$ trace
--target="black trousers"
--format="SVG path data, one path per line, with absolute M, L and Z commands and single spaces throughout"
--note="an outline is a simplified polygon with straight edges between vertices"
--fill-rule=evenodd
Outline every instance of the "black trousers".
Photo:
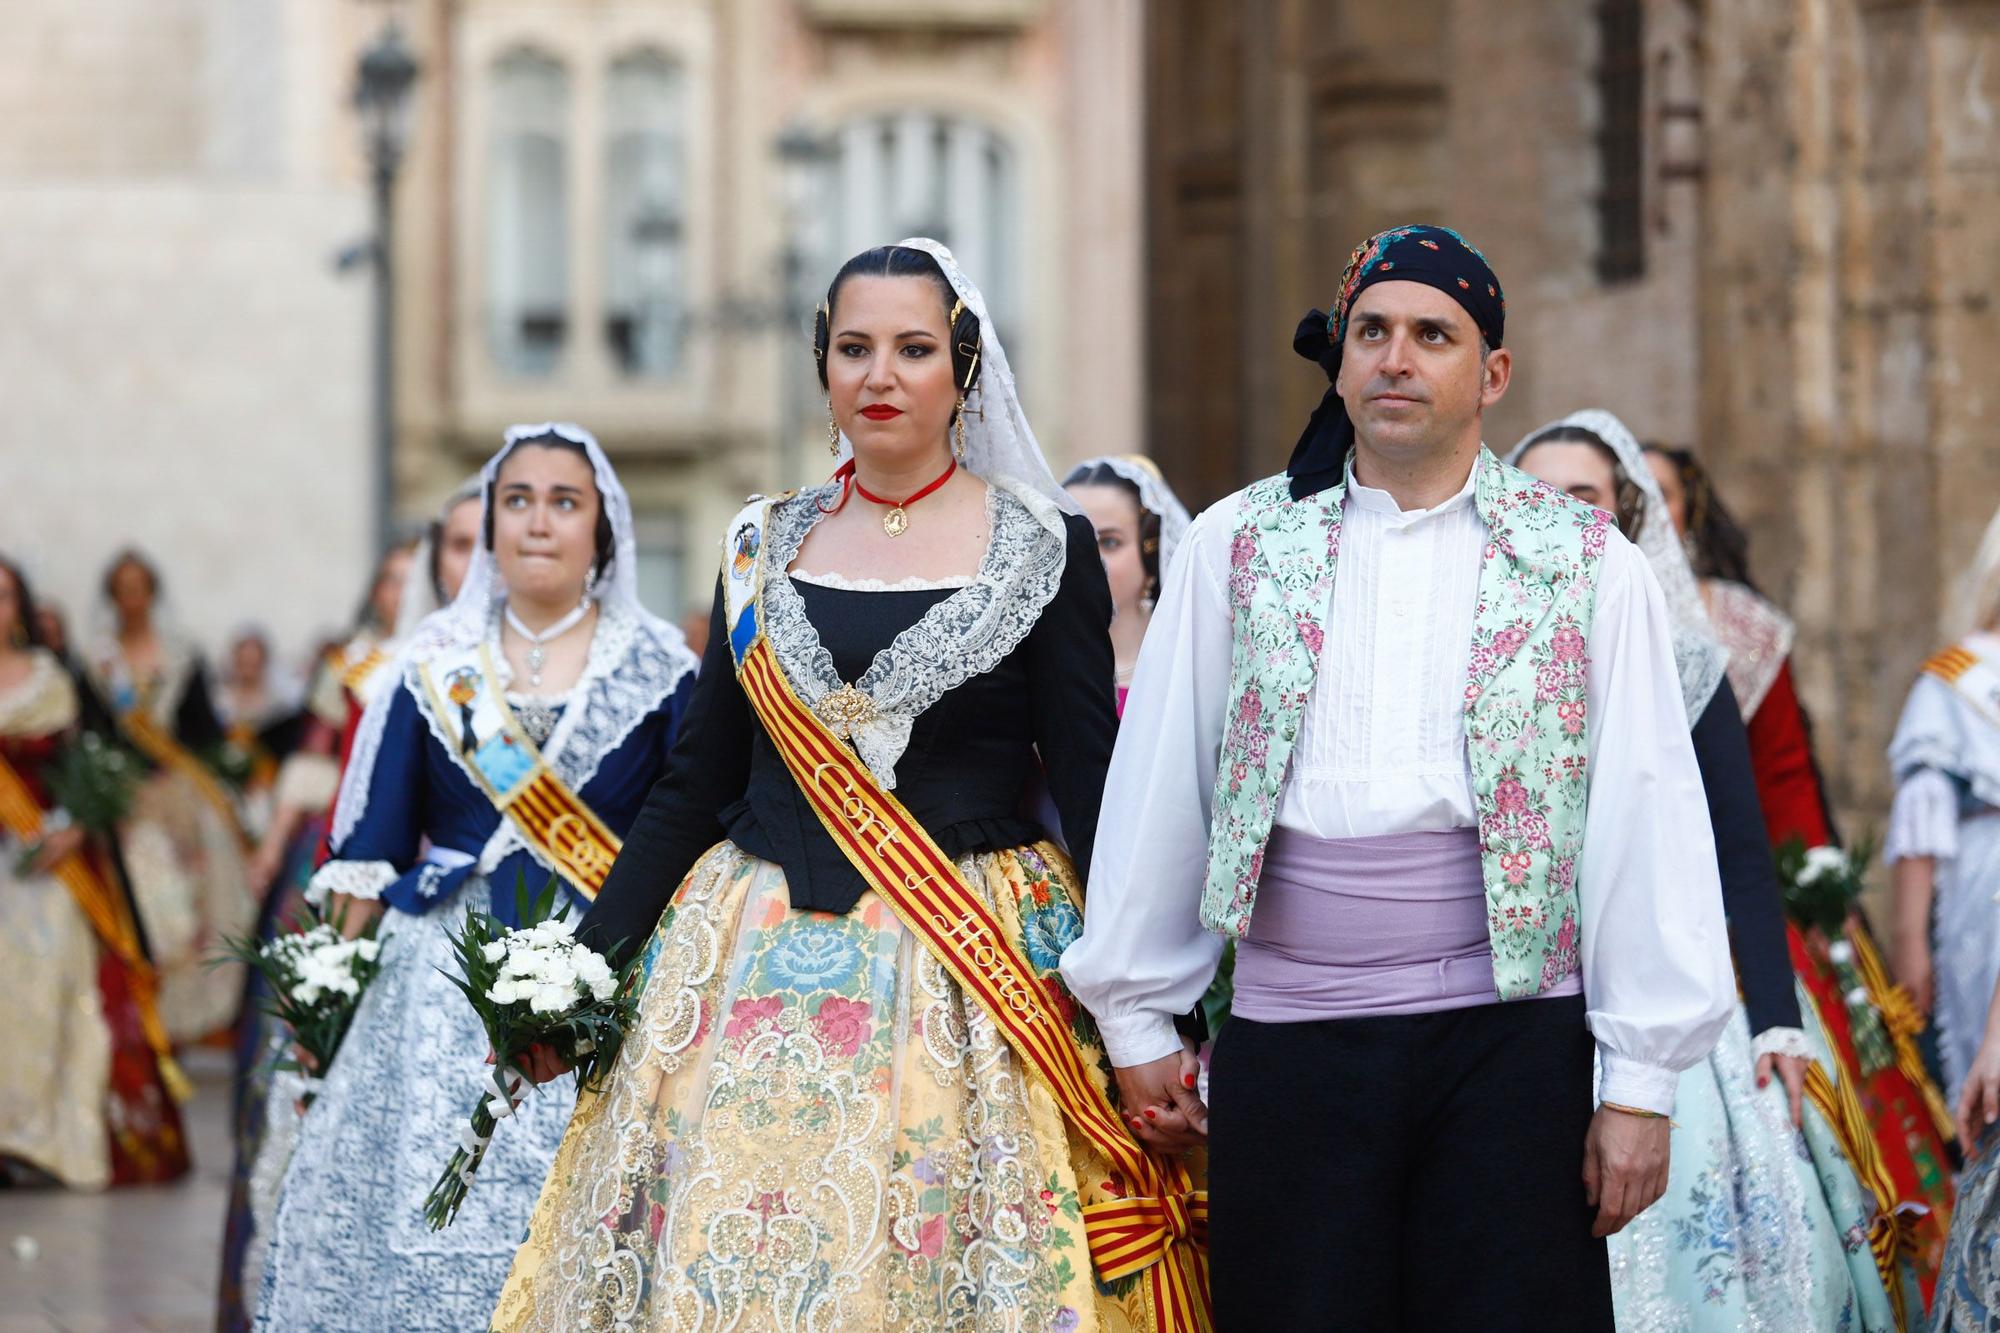
M 1429 1014 L 1277 1024 L 1231 1018 L 1218 1034 L 1211 1073 L 1210 1175 L 1212 1288 L 1220 1333 L 1327 1330 L 1457 1332 L 1612 1333 L 1614 1326 L 1606 1244 L 1590 1235 L 1594 1217 L 1581 1181 L 1585 1137 L 1592 1114 L 1592 1050 L 1582 996 L 1513 1002 Z

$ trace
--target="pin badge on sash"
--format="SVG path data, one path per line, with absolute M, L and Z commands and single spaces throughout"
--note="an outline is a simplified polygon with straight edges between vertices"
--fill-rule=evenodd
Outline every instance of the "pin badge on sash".
M 448 699 L 460 710 L 462 723 L 461 749 L 469 756 L 477 749 L 477 741 L 473 727 L 473 705 L 478 696 L 482 678 L 478 670 L 470 666 L 461 666 L 450 673 L 446 679 Z

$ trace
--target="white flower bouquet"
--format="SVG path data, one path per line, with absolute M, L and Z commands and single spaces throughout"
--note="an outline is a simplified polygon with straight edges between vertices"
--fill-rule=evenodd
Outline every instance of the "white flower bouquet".
M 519 1063 L 533 1045 L 548 1045 L 577 1075 L 580 1087 L 594 1089 L 615 1060 L 626 1028 L 635 1016 L 637 958 L 615 972 L 602 955 L 576 941 L 567 908 L 553 912 L 559 889 L 553 880 L 531 901 L 524 883 L 517 888 L 521 926 L 511 928 L 487 913 L 468 911 L 464 932 L 452 938 L 462 974 L 451 979 L 471 1002 L 487 1033 L 495 1061 L 491 1082 L 472 1111 L 469 1127 L 425 1201 L 425 1215 L 433 1230 L 448 1226 L 460 1207 L 500 1120 L 511 1115 L 527 1082 Z
M 374 921 L 356 938 L 344 938 L 339 916 L 329 918 L 308 907 L 294 925 L 262 943 L 252 939 L 225 939 L 222 953 L 254 969 L 265 983 L 262 1011 L 286 1024 L 292 1030 L 294 1045 L 308 1055 L 311 1067 L 295 1059 L 281 1059 L 276 1068 L 301 1071 L 307 1079 L 306 1103 L 311 1102 L 314 1085 L 325 1076 L 352 1022 L 362 993 L 380 970 L 380 946 Z

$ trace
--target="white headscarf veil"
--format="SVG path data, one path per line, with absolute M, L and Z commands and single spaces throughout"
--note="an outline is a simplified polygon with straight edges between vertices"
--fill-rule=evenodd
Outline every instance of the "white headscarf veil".
M 1538 438 L 1559 428 L 1579 428 L 1600 440 L 1614 453 L 1622 470 L 1641 493 L 1635 544 L 1646 557 L 1663 592 L 1674 635 L 1676 660 L 1690 724 L 1699 718 L 1725 677 L 1728 655 L 1713 630 L 1695 578 L 1655 477 L 1636 438 L 1616 416 L 1601 409 L 1584 409 L 1547 424 L 1530 433 L 1508 453 L 1506 461 L 1514 465 Z
M 338 846 L 352 830 L 366 807 L 369 781 L 384 732 L 390 703 L 412 665 L 450 651 L 478 647 L 493 625 L 507 594 L 496 564 L 483 538 L 471 557 L 464 582 L 453 602 L 425 617 L 400 649 L 389 678 L 398 684 L 382 693 L 369 707 L 360 724 L 335 809 L 331 841 Z M 598 574 L 586 591 L 601 608 L 601 616 L 629 618 L 640 637 L 633 650 L 676 655 L 692 670 L 695 661 L 680 630 L 645 609 L 638 597 L 635 527 L 629 497 L 598 442 L 588 431 L 572 423 L 553 422 L 510 427 L 500 450 L 487 461 L 478 476 L 483 534 L 499 469 L 516 445 L 553 435 L 582 447 L 590 463 L 599 496 L 614 535 L 611 568 Z
M 1072 469 L 1069 476 L 1077 480 L 1068 484 L 1082 484 L 1079 476 L 1102 465 L 1137 489 L 1141 506 L 1156 517 L 1161 524 L 1158 566 L 1163 579 L 1173 555 L 1191 522 L 1190 514 L 1168 485 L 1156 463 L 1149 457 L 1138 454 L 1098 456 L 1083 460 Z
M 895 242 L 896 247 L 924 252 L 936 262 L 956 294 L 979 320 L 981 333 L 979 372 L 967 403 L 965 468 L 986 481 L 999 485 L 1021 500 L 1035 517 L 1060 540 L 1067 538 L 1061 514 L 1081 514 L 1073 498 L 1057 483 L 1023 410 L 1011 366 L 981 292 L 959 267 L 948 248 L 932 238 L 914 237 Z M 844 463 L 853 456 L 852 444 L 842 433 L 837 463 Z
M 1986 527 L 1972 564 L 1966 569 L 1953 589 L 1948 615 L 1947 632 L 1951 642 L 1957 642 L 1975 632 L 1994 629 L 1996 616 L 2000 616 L 2000 511 L 1996 511 Z
M 418 624 L 441 606 L 432 575 L 436 555 L 433 534 L 428 529 L 417 546 L 405 580 L 392 640 L 392 645 L 400 645 L 410 638 Z M 436 523 L 441 526 L 460 503 L 482 499 L 482 478 L 476 473 L 460 484 L 443 502 L 436 514 Z

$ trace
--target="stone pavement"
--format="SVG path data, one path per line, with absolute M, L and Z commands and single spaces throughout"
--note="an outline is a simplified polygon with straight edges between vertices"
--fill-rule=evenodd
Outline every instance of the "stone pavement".
M 204 1333 L 214 1327 L 216 1283 L 231 1157 L 229 1110 L 230 1058 L 225 1052 L 191 1051 L 185 1063 L 197 1084 L 197 1096 L 184 1110 L 195 1155 L 194 1172 L 174 1185 L 85 1194 L 56 1191 L 0 1191 L 0 1333 Z

